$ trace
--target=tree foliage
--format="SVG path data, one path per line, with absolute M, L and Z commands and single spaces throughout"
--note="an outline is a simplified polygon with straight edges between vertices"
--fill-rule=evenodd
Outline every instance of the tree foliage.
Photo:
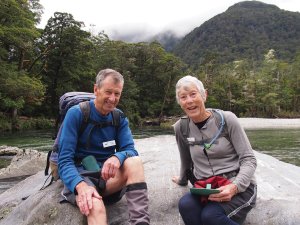
M 92 58 L 93 56 L 90 51 L 93 47 L 92 41 L 89 39 L 91 34 L 81 29 L 83 25 L 81 22 L 74 20 L 73 16 L 67 13 L 62 13 L 56 12 L 53 17 L 50 18 L 40 38 L 37 43 L 40 52 L 37 58 L 40 58 L 42 64 L 38 68 L 42 67 L 40 74 L 44 83 L 47 87 L 46 96 L 46 105 L 50 106 L 49 110 L 56 114 L 56 109 L 53 108 L 54 105 L 57 105 L 59 96 L 68 91 L 81 90 L 87 90 L 91 85 L 91 79 L 94 75 L 92 65 Z
M 297 115 L 295 108 L 299 109 L 299 86 L 299 73 L 293 73 L 300 70 L 297 63 L 300 58 L 296 57 L 295 62 L 292 64 L 279 60 L 276 56 L 276 52 L 271 48 L 264 56 L 264 60 L 259 65 L 247 60 L 242 60 L 220 65 L 215 69 L 213 74 L 208 74 L 204 65 L 199 72 L 199 78 L 203 80 L 209 92 L 208 103 L 212 107 L 216 107 L 235 112 L 238 116 L 263 117 L 280 117 L 288 112 L 293 112 Z
M 183 75 L 184 64 L 177 58 L 163 49 L 161 45 L 155 42 L 149 43 L 142 43 L 130 44 L 119 41 L 111 41 L 105 38 L 98 46 L 96 56 L 97 54 L 97 68 L 104 68 L 108 67 L 113 68 L 121 72 L 125 78 L 125 85 L 120 104 L 120 106 L 130 118 L 134 121 L 141 117 L 159 117 L 161 118 L 166 115 L 170 115 L 175 106 L 174 96 L 174 92 L 173 88 L 179 76 Z
M 180 57 L 187 63 L 192 66 L 198 66 L 203 64 L 208 54 L 218 54 L 216 60 L 221 63 L 228 63 L 237 60 L 245 59 L 249 60 L 260 61 L 264 59 L 263 56 L 269 49 L 274 49 L 277 53 L 277 57 L 282 60 L 290 60 L 294 58 L 296 52 L 300 50 L 300 12 L 291 12 L 279 9 L 277 6 L 267 4 L 257 1 L 243 1 L 230 7 L 224 12 L 210 19 L 186 35 L 174 48 L 173 52 Z
M 187 35 L 181 50 L 184 60 L 189 59 L 189 67 L 178 57 L 164 49 L 160 43 L 156 42 L 127 43 L 120 41 L 113 41 L 103 32 L 94 35 L 84 30 L 84 23 L 75 20 L 71 14 L 58 12 L 54 13 L 43 30 L 39 30 L 34 26 L 39 20 L 42 8 L 38 0 L 2 0 L 0 4 L 0 114 L 8 113 L 12 114 L 12 121 L 16 121 L 16 115 L 35 116 L 40 116 L 53 118 L 57 113 L 59 97 L 64 93 L 70 91 L 92 91 L 96 75 L 101 69 L 108 68 L 115 69 L 124 75 L 125 83 L 119 107 L 124 111 L 131 123 L 136 125 L 140 123 L 141 119 L 156 118 L 161 121 L 167 116 L 177 115 L 183 113 L 176 103 L 175 94 L 175 85 L 178 79 L 187 74 L 196 75 L 204 84 L 208 91 L 207 107 L 219 108 L 232 111 L 239 116 L 264 117 L 288 117 L 299 116 L 300 106 L 300 51 L 295 53 L 287 47 L 288 54 L 283 53 L 280 49 L 283 45 L 274 43 L 274 49 L 258 38 L 267 50 L 258 51 L 250 48 L 244 52 L 238 43 L 244 42 L 240 45 L 246 47 L 245 42 L 229 39 L 224 32 L 217 31 L 222 38 L 222 43 L 217 39 L 212 39 L 205 42 L 224 49 L 224 51 L 216 51 L 209 45 L 210 49 L 193 49 L 193 44 L 197 43 L 194 35 Z M 239 15 L 249 13 L 249 8 L 256 4 L 262 4 L 269 13 L 278 12 L 278 8 L 260 3 L 245 2 L 231 7 L 222 21 L 224 29 L 234 29 L 226 20 L 226 16 L 235 17 Z M 230 42 L 236 45 L 237 52 L 241 51 L 246 54 L 231 56 Z M 207 33 L 213 33 L 215 27 L 212 21 L 204 25 Z M 291 35 L 287 42 L 294 43 L 298 30 L 295 36 Z M 292 24 L 299 19 L 296 14 L 291 15 Z M 219 59 L 226 56 L 227 63 L 221 63 Z M 285 54 L 290 55 L 290 59 L 286 60 L 281 57 Z M 199 37 L 204 41 L 208 37 L 204 36 Z M 263 20 L 263 23 L 277 23 Z M 198 33 L 197 28 L 192 34 Z M 258 26 L 253 26 L 260 31 Z M 183 54 L 188 54 L 187 59 Z
M 1 109 L 7 112 L 11 113 L 13 123 L 15 122 L 18 110 L 23 108 L 27 105 L 37 104 L 42 101 L 44 94 L 44 86 L 41 82 L 40 79 L 33 74 L 26 73 L 26 65 L 30 60 L 30 55 L 34 45 L 34 40 L 40 35 L 35 25 L 38 20 L 39 16 L 31 11 L 41 6 L 34 0 L 30 1 L 14 0 L 4 0 L 0 2 L 0 66 L 0 80 L 1 84 L 0 95 Z

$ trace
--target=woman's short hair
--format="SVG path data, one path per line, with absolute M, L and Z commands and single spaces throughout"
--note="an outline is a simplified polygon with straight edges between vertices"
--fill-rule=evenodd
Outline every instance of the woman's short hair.
M 122 75 L 120 73 L 115 70 L 107 68 L 100 71 L 99 72 L 96 77 L 96 84 L 99 88 L 100 87 L 102 86 L 102 82 L 104 81 L 106 77 L 111 76 L 113 79 L 115 84 L 120 83 L 123 85 L 124 83 L 124 79 Z
M 178 80 L 177 84 L 176 85 L 176 99 L 179 104 L 179 98 L 178 93 L 179 95 L 179 90 L 182 88 L 191 87 L 191 85 L 195 85 L 198 90 L 204 101 L 206 100 L 206 94 L 203 83 L 198 79 L 197 78 L 190 75 L 187 75 Z

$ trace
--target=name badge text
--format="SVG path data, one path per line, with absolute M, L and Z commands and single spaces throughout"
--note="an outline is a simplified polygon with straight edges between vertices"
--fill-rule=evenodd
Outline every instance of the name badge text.
M 113 146 L 117 145 L 116 144 L 115 140 L 110 140 L 112 141 L 103 142 L 103 147 L 105 148 Z

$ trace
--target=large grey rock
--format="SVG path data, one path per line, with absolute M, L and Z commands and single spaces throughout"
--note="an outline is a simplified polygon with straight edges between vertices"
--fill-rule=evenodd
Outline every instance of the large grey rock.
M 43 172 L 39 172 L 38 174 L 34 175 L 19 183 L 12 188 L 1 194 L 0 213 L 0 224 L 8 224 L 6 225 L 17 224 L 19 225 L 24 224 L 32 225 L 47 224 L 84 224 L 85 220 L 83 216 L 80 216 L 76 208 L 68 204 L 59 204 L 58 201 L 62 186 L 61 182 L 57 182 L 42 191 L 39 190 L 43 185 L 45 178 Z
M 0 155 L 15 155 L 12 159 L 11 163 L 8 167 L 0 169 L 0 179 L 13 177 L 26 176 L 35 174 L 44 168 L 45 168 L 46 157 L 47 157 L 46 153 L 40 152 L 36 150 L 28 149 L 22 149 L 15 147 L 0 146 Z
M 85 218 L 79 214 L 78 209 L 68 204 L 59 204 L 58 201 L 62 185 L 60 181 L 53 184 L 44 190 L 39 190 L 44 182 L 45 178 L 42 172 L 37 173 L 37 174 L 26 179 L 0 195 L 0 224 L 7 225 L 16 224 L 20 225 L 39 224 L 55 225 L 76 224 L 86 224 Z M 258 197 L 257 206 L 249 214 L 245 223 L 247 225 L 296 225 L 300 224 L 300 212 L 297 205 L 300 195 L 300 167 L 294 166 L 280 161 L 270 156 L 258 153 L 256 154 L 258 161 L 257 175 L 258 185 Z M 179 170 L 179 157 L 174 136 L 168 135 L 163 135 L 149 138 L 136 140 L 136 145 L 144 162 L 145 172 L 149 190 L 151 223 L 155 225 L 183 224 L 177 208 L 177 204 L 180 197 L 185 193 L 189 191 L 187 187 L 180 187 L 171 182 L 171 177 L 178 174 Z M 108 218 L 111 225 L 120 225 L 127 224 L 128 216 L 125 197 L 120 202 L 107 207 Z M 29 196 L 26 200 L 22 200 L 22 198 Z

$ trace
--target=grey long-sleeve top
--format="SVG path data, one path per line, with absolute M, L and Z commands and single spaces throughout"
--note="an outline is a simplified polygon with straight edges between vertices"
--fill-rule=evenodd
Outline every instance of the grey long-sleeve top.
M 233 183 L 237 185 L 239 192 L 243 192 L 251 183 L 256 184 L 254 173 L 257 165 L 257 162 L 252 148 L 244 130 L 239 123 L 236 115 L 228 111 L 222 111 L 225 119 L 225 132 L 229 134 L 219 137 L 207 152 L 209 159 L 214 171 L 215 175 L 218 175 L 234 171 L 239 171 L 236 176 L 230 179 Z M 197 145 L 188 145 L 181 132 L 180 131 L 180 120 L 175 123 L 174 128 L 181 161 L 180 176 L 180 184 L 187 184 L 186 170 L 192 167 L 192 163 L 194 168 L 193 172 L 195 177 L 199 179 L 207 178 L 213 175 L 206 156 L 203 151 L 203 146 Z M 189 137 L 194 137 L 196 141 L 199 141 L 214 137 L 218 130 L 217 122 L 212 114 L 205 125 L 200 129 L 196 126 L 192 120 L 190 120 L 189 125 L 190 130 Z

